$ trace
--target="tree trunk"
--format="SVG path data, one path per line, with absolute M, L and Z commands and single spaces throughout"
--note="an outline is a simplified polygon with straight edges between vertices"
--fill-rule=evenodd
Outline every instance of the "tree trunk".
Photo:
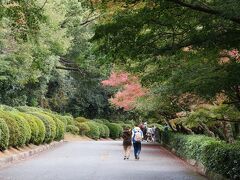
M 194 133 L 191 129 L 186 127 L 182 125 L 181 126 L 185 133 L 186 132 L 188 134 L 194 134 Z
M 223 122 L 224 132 L 225 137 L 228 143 L 234 143 L 235 140 L 234 139 L 233 133 L 232 129 L 231 124 L 230 122 L 225 122 L 227 121 Z
M 239 137 L 240 135 L 240 123 L 234 123 L 235 133 L 235 139 Z
M 217 136 L 218 134 L 218 137 L 222 140 L 226 140 L 225 136 L 224 136 L 223 132 L 222 132 L 218 129 L 220 128 L 215 126 L 213 127 L 213 131 Z
M 207 125 L 202 122 L 198 123 L 201 125 L 207 135 L 211 137 L 215 137 L 215 134 L 209 129 Z

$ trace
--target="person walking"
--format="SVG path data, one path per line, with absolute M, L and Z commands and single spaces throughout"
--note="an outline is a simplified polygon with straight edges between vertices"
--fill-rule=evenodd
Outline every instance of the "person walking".
M 124 160 L 129 159 L 131 150 L 132 142 L 131 137 L 132 139 L 132 132 L 130 128 L 125 128 L 123 132 L 122 139 L 123 137 L 123 142 L 124 156 Z
M 143 134 L 142 130 L 138 127 L 135 127 L 132 131 L 132 142 L 133 140 L 134 153 L 135 159 L 138 159 L 138 161 L 140 157 L 138 156 L 140 156 L 141 148 L 141 142 L 143 138 Z

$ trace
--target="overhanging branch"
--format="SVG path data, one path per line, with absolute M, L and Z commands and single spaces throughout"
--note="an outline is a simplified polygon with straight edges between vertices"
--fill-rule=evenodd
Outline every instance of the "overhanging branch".
M 204 6 L 193 4 L 187 3 L 181 0 L 167 0 L 169 1 L 179 5 L 179 6 L 186 7 L 193 10 L 206 13 L 209 14 L 216 15 L 222 17 L 226 19 L 228 19 L 236 23 L 240 24 L 240 17 L 229 17 L 225 16 L 223 12 L 216 10 L 206 6 Z

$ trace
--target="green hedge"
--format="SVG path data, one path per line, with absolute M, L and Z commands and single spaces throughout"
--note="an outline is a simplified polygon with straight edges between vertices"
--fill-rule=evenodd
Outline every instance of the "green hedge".
M 79 134 L 79 128 L 77 126 L 71 125 L 67 125 L 66 130 L 66 132 L 68 132 L 72 134 L 77 135 Z
M 103 136 L 101 137 L 105 138 L 109 138 L 110 134 L 110 131 L 108 127 L 104 124 L 102 124 L 103 127 L 105 132 Z
M 40 119 L 41 119 L 44 124 L 46 130 L 45 133 L 45 137 L 44 141 L 45 143 L 49 143 L 53 141 L 56 136 L 56 124 L 53 119 L 49 116 L 43 113 L 39 112 L 33 112 L 32 114 Z
M 9 129 L 9 146 L 16 147 L 20 146 L 18 142 L 21 137 L 21 135 L 20 128 L 18 124 L 14 119 L 8 112 L 0 110 L 0 118 L 2 118 L 6 123 Z
M 106 123 L 106 124 L 110 131 L 110 137 L 113 139 L 120 138 L 122 134 L 123 130 L 121 125 L 116 123 Z
M 74 121 L 81 123 L 89 121 L 89 120 L 83 117 L 78 117 L 74 119 L 76 120 Z
M 1 134 L 0 139 L 0 150 L 3 151 L 7 149 L 8 148 L 9 140 L 9 130 L 7 124 L 4 120 L 5 119 L 0 118 L 0 130 Z
M 29 115 L 25 113 L 19 112 L 20 117 L 21 115 L 26 121 L 27 119 L 29 126 L 30 124 L 31 132 L 31 137 L 29 141 L 29 143 L 33 143 L 34 144 L 36 139 L 37 139 L 39 133 L 39 129 L 37 124 L 34 119 L 31 119 L 33 118 Z
M 233 179 L 240 179 L 240 143 L 232 144 L 228 144 L 224 142 L 217 140 L 214 138 L 208 137 L 201 135 L 185 135 L 176 133 L 168 132 L 167 135 L 163 136 L 162 142 L 169 147 L 174 148 L 177 154 L 182 157 L 190 159 L 194 159 L 202 163 L 208 170 L 222 175 L 228 178 Z
M 54 139 L 54 140 L 59 141 L 63 139 L 64 138 L 65 126 L 64 121 L 62 121 L 57 117 L 60 117 L 60 115 L 58 116 L 55 114 L 47 112 L 44 112 L 44 114 L 45 114 L 53 119 L 55 123 L 56 127 L 56 135 Z
M 57 114 L 54 113 L 53 115 L 64 123 L 65 129 L 68 124 L 68 118 L 67 118 L 64 116 Z
M 27 120 L 26 120 L 18 114 L 20 113 L 15 111 L 14 111 L 10 111 L 12 112 L 8 112 L 13 116 L 15 120 L 18 124 L 20 128 L 21 135 L 21 139 L 20 137 L 18 144 L 19 142 L 19 146 L 21 146 L 29 144 L 29 142 L 31 138 L 31 129 L 29 124 Z
M 87 136 L 96 140 L 100 138 L 100 133 L 99 128 L 97 124 L 98 123 L 96 123 L 93 121 L 87 121 L 89 122 L 84 122 L 89 126 L 90 130 L 86 133 Z
M 34 144 L 39 145 L 43 143 L 45 138 L 46 133 L 46 129 L 44 124 L 42 120 L 37 117 L 33 115 L 29 114 L 31 117 L 36 123 L 38 127 L 39 131 L 37 138 L 34 140 Z
M 134 126 L 131 124 L 122 124 L 122 128 L 124 129 L 129 128 L 127 129 L 132 129 Z
M 74 125 L 74 118 L 71 116 L 66 116 L 67 115 L 63 116 L 64 120 L 65 118 L 67 122 L 67 125 Z
M 75 126 L 77 126 L 79 130 L 79 135 L 84 136 L 85 135 L 91 130 L 89 124 L 85 123 L 87 122 L 83 123 L 75 122 Z
M 110 131 L 108 127 L 104 124 L 100 123 L 94 121 L 97 125 L 99 129 L 101 139 L 102 138 L 108 138 L 110 133 Z
M 104 124 L 102 124 L 95 122 L 95 123 L 98 127 L 100 133 L 99 137 L 101 138 L 105 137 L 105 129 L 103 125 Z

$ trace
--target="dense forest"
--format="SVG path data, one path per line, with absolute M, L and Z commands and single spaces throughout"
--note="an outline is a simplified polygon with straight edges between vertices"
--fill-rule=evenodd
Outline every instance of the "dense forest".
M 1 1 L 0 12 L 0 35 L 1 58 L 0 73 L 0 103 L 12 106 L 19 106 L 23 105 L 34 106 L 39 106 L 63 113 L 70 113 L 76 116 L 84 116 L 92 118 L 99 117 L 106 117 L 121 114 L 122 110 L 116 110 L 109 105 L 108 98 L 113 92 L 102 87 L 100 81 L 107 75 L 109 70 L 101 68 L 96 57 L 92 51 L 94 44 L 89 41 L 94 34 L 94 20 L 100 15 L 90 8 L 89 4 L 75 0 L 65 1 L 60 0 L 48 1 Z

